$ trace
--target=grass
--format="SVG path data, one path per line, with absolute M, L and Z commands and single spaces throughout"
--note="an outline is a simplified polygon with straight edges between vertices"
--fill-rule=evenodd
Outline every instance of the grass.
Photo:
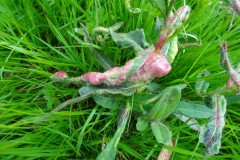
M 74 28 L 79 28 L 79 22 L 83 23 L 90 32 L 96 26 L 103 26 L 108 27 L 113 25 L 117 22 L 125 22 L 118 32 L 127 32 L 139 28 L 143 28 L 149 43 L 156 43 L 151 33 L 154 26 L 154 18 L 159 14 L 156 9 L 152 8 L 149 1 L 141 0 L 133 1 L 131 6 L 141 8 L 141 12 L 137 14 L 129 13 L 123 0 L 102 1 L 98 0 L 79 1 L 75 0 L 61 1 L 57 0 L 27 1 L 2 0 L 0 6 L 0 114 L 0 159 L 94 159 L 101 151 L 101 144 L 110 140 L 116 130 L 117 110 L 109 110 L 97 105 L 91 98 L 80 103 L 74 104 L 50 117 L 44 122 L 32 125 L 35 120 L 49 112 L 63 101 L 78 96 L 78 89 L 82 86 L 53 83 L 48 77 L 57 71 L 63 70 L 73 77 L 77 76 L 90 71 L 103 71 L 92 55 L 89 50 L 89 44 L 84 43 L 82 34 L 74 34 Z M 163 78 L 154 81 L 166 86 L 185 83 L 189 86 L 183 93 L 183 99 L 204 101 L 204 97 L 197 97 L 194 90 L 197 74 L 206 69 L 213 73 L 206 79 L 210 82 L 211 91 L 224 85 L 228 76 L 219 64 L 219 45 L 222 40 L 227 40 L 229 47 L 230 57 L 234 65 L 240 62 L 239 31 L 240 16 L 235 16 L 232 28 L 228 31 L 231 15 L 229 11 L 221 7 L 217 0 L 186 0 L 186 4 L 191 6 L 192 10 L 188 25 L 182 33 L 189 33 L 196 36 L 201 45 L 180 48 L 171 73 Z M 150 128 L 141 132 L 136 132 L 136 116 L 133 112 L 128 128 L 124 133 L 118 146 L 117 159 L 156 159 L 163 145 L 158 145 L 151 132 Z M 174 117 L 169 117 L 166 122 L 173 132 L 173 137 L 177 143 L 176 147 L 167 147 L 174 151 L 171 159 L 201 159 L 204 146 L 198 143 L 198 134 Z M 239 116 L 240 110 L 239 104 L 232 104 L 228 106 L 226 118 L 226 125 L 223 132 L 222 147 L 220 154 L 206 159 L 240 159 L 240 120 Z M 134 52 L 129 49 L 117 46 L 110 42 L 104 46 L 99 47 L 105 53 L 118 65 L 122 65 L 128 60 L 134 57 Z M 182 44 L 195 41 L 191 37 L 186 38 L 179 32 L 179 40 Z M 174 7 L 178 8 L 183 5 L 184 1 L 177 1 Z

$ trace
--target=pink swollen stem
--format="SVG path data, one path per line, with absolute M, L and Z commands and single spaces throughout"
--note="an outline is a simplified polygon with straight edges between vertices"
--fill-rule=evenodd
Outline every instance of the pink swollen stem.
M 160 77 L 161 77 L 169 73 L 171 69 L 171 66 L 167 59 L 165 55 L 161 55 L 153 53 L 150 54 L 146 56 L 142 55 L 140 55 L 129 61 L 123 66 L 121 67 L 115 67 L 103 73 L 95 72 L 89 72 L 81 76 L 81 79 L 86 82 L 91 84 L 92 85 L 106 84 L 109 86 L 119 85 L 123 83 L 124 82 L 133 82 L 131 83 L 145 82 L 153 78 Z M 132 74 L 128 76 L 127 75 L 127 74 L 131 69 L 136 58 L 140 58 L 138 57 L 141 56 L 141 58 L 146 58 L 146 59 L 139 69 L 137 70 Z

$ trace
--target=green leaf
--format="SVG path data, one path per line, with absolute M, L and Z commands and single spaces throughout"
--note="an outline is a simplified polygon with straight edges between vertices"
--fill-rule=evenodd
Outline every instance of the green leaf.
M 152 131 L 155 137 L 158 142 L 158 143 L 162 143 L 166 145 L 170 145 L 171 137 L 172 135 L 170 131 L 167 126 L 166 126 L 162 123 L 158 121 L 152 121 L 151 124 Z
M 93 96 L 94 101 L 99 105 L 105 108 L 112 109 L 117 109 L 120 105 L 120 101 L 119 97 L 113 96 L 115 95 L 105 94 L 97 94 Z
M 117 146 L 123 132 L 125 128 L 129 117 L 129 113 L 131 110 L 130 106 L 129 105 L 128 103 L 124 113 L 125 116 L 122 123 L 121 124 L 118 128 L 114 135 L 114 136 L 111 140 L 106 146 L 102 152 L 100 153 L 96 159 L 97 160 L 114 160 L 117 152 Z
M 175 111 L 175 113 L 176 113 L 187 116 L 193 118 L 207 118 L 213 116 L 215 112 L 211 109 L 208 108 L 204 106 L 199 104 L 191 103 L 183 101 L 180 101 Z
M 148 87 L 147 89 L 152 92 L 158 93 L 158 94 L 147 93 L 145 92 L 139 93 L 134 95 L 133 106 L 133 110 L 137 112 L 142 112 L 146 114 L 150 112 L 150 111 L 157 102 L 162 95 L 168 91 L 168 89 L 173 88 L 177 88 L 181 90 L 187 86 L 184 84 L 177 85 L 170 87 L 167 89 L 165 89 L 159 93 L 160 92 L 158 91 L 164 87 L 155 83 L 151 83 L 146 87 Z M 150 84 L 150 88 L 149 86 Z
M 158 9 L 164 18 L 165 16 L 166 18 L 166 7 L 167 7 L 165 3 L 165 0 L 151 0 L 151 2 L 152 6 Z
M 163 93 L 163 94 L 159 100 L 153 107 L 147 115 L 149 119 L 153 120 L 157 120 L 159 119 L 160 121 L 166 118 L 175 110 L 177 106 L 180 101 L 181 95 L 181 89 L 178 87 L 168 87 L 159 94 Z
M 149 44 L 147 43 L 143 29 L 137 29 L 128 33 L 115 33 L 110 27 L 109 31 L 112 38 L 117 45 L 123 46 L 127 46 L 131 47 L 137 52 L 143 51 L 143 48 L 149 47 Z
M 145 116 L 140 116 L 139 118 L 138 116 L 136 127 L 138 131 L 142 131 L 146 129 L 148 125 L 148 121 L 143 117 Z

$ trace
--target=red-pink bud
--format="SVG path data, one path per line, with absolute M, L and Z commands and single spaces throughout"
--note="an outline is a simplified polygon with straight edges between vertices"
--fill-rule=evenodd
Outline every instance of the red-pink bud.
M 55 73 L 55 77 L 60 79 L 64 79 L 67 78 L 67 74 L 63 71 L 59 71 Z

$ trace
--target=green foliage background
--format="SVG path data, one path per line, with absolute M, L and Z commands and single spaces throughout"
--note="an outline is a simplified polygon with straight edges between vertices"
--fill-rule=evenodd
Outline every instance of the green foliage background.
M 79 28 L 79 22 L 83 23 L 90 32 L 96 26 L 110 27 L 117 22 L 125 22 L 118 32 L 127 32 L 140 28 L 144 29 L 148 42 L 153 44 L 157 41 L 153 38 L 152 31 L 154 24 L 154 18 L 159 15 L 158 11 L 152 7 L 147 0 L 137 0 L 132 2 L 132 6 L 141 8 L 141 12 L 137 14 L 129 13 L 123 0 L 113 0 L 109 1 L 99 0 L 69 0 L 65 1 L 55 0 L 38 0 L 34 1 L 26 0 L 1 0 L 0 7 L 0 126 L 0 159 L 94 159 L 101 151 L 102 142 L 108 142 L 116 130 L 116 117 L 118 110 L 109 110 L 95 104 L 92 99 L 73 105 L 51 116 L 47 121 L 32 126 L 32 122 L 50 111 L 63 101 L 77 96 L 80 86 L 54 83 L 48 77 L 57 71 L 63 70 L 73 77 L 78 76 L 89 71 L 103 71 L 89 52 L 89 44 L 84 43 L 82 33 L 78 34 L 74 33 L 74 28 Z M 194 90 L 197 74 L 207 69 L 213 73 L 207 79 L 210 83 L 211 91 L 224 85 L 228 77 L 224 70 L 219 66 L 219 45 L 221 41 L 226 40 L 229 46 L 230 59 L 235 66 L 240 60 L 240 17 L 236 15 L 231 29 L 228 30 L 231 19 L 231 11 L 217 0 L 185 0 L 192 10 L 186 29 L 181 33 L 188 33 L 194 35 L 198 38 L 198 42 L 191 38 L 179 35 L 180 44 L 191 43 L 201 43 L 201 45 L 180 48 L 171 73 L 163 78 L 154 81 L 165 86 L 175 85 L 181 83 L 186 83 L 189 87 L 183 91 L 183 99 L 203 101 L 204 97 L 198 97 Z M 133 113 L 128 127 L 120 141 L 117 159 L 144 159 L 148 157 L 155 160 L 163 146 L 158 145 L 150 129 L 140 132 L 136 132 L 136 117 Z M 173 137 L 176 142 L 176 147 L 166 147 L 174 151 L 171 159 L 199 159 L 202 155 L 204 148 L 198 141 L 198 134 L 189 128 L 175 117 L 171 117 L 166 120 L 173 133 Z M 239 104 L 232 104 L 227 108 L 226 123 L 223 134 L 222 147 L 220 154 L 206 159 L 240 159 L 240 109 Z M 118 65 L 122 65 L 128 60 L 134 57 L 134 52 L 128 48 L 118 47 L 111 41 L 99 48 L 108 55 Z M 174 4 L 176 9 L 183 5 L 184 1 L 178 1 Z

